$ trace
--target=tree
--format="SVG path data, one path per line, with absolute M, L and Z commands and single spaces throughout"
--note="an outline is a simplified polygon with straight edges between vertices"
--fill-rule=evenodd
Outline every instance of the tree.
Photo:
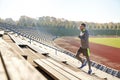
M 10 18 L 6 18 L 4 22 L 12 25 L 16 25 L 16 22 L 12 20 L 14 19 Z
M 0 22 L 4 22 L 4 20 L 0 18 Z
M 18 22 L 18 23 L 20 26 L 28 26 L 28 27 L 32 27 L 34 23 L 35 24 L 37 21 L 36 19 L 25 16 L 21 16 Z M 34 25 L 34 26 L 36 26 Z

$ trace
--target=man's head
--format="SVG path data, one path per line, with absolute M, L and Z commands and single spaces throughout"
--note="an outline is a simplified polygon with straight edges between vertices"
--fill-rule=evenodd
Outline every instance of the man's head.
M 85 29 L 86 25 L 87 24 L 83 23 L 80 25 L 80 30 L 81 30 Z

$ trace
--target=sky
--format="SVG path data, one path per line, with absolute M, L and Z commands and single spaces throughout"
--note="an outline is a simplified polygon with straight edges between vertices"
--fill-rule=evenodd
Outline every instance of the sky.
M 20 16 L 22 16 L 24 15 L 29 17 L 36 18 L 44 16 L 49 16 L 59 18 L 64 18 L 68 20 L 77 21 L 97 22 L 99 23 L 116 22 L 120 22 L 120 0 L 0 0 L 0 18 L 4 19 L 7 18 L 12 18 L 14 20 L 19 20 Z

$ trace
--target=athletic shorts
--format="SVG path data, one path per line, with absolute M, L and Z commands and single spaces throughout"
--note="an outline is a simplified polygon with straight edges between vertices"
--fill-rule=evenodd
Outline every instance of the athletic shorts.
M 85 56 L 90 56 L 90 52 L 89 48 L 85 48 L 85 49 L 80 47 L 78 50 L 78 54 L 84 53 L 82 54 Z

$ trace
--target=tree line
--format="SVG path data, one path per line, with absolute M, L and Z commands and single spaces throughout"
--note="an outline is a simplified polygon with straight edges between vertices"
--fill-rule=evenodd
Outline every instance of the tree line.
M 54 27 L 58 27 L 73 28 L 78 28 L 81 23 L 84 23 L 81 21 L 70 21 L 63 18 L 58 18 L 46 16 L 36 18 L 38 19 L 28 17 L 26 16 L 21 16 L 18 21 L 15 21 L 11 18 L 7 18 L 4 20 L 0 18 L 0 22 L 4 22 L 10 24 L 20 26 L 30 27 L 39 26 L 52 27 L 50 26 Z M 99 30 L 102 29 L 106 29 L 115 30 L 119 30 L 120 28 L 120 23 L 112 23 L 114 22 L 106 23 L 101 23 L 87 22 L 83 22 L 85 23 L 89 26 L 86 28 L 90 29 L 94 29 L 92 30 L 96 29 L 94 30 L 99 29 Z
M 31 27 L 36 29 L 43 30 L 53 35 L 58 36 L 77 36 L 79 33 L 79 27 L 81 23 L 84 23 L 81 21 L 70 21 L 63 18 L 59 18 L 51 17 L 47 16 L 39 17 L 37 19 L 25 16 L 21 16 L 18 21 L 15 21 L 11 18 L 4 19 L 6 20 L 0 18 L 0 22 L 6 23 L 12 25 L 16 25 L 16 27 L 18 27 L 22 26 L 23 29 L 23 27 L 26 28 Z M 120 23 L 112 23 L 114 22 L 106 23 L 101 23 L 87 22 L 83 22 L 87 24 L 87 27 L 89 31 L 90 35 L 96 36 L 99 35 L 111 35 L 109 36 L 113 35 L 113 36 L 115 35 L 120 36 Z

